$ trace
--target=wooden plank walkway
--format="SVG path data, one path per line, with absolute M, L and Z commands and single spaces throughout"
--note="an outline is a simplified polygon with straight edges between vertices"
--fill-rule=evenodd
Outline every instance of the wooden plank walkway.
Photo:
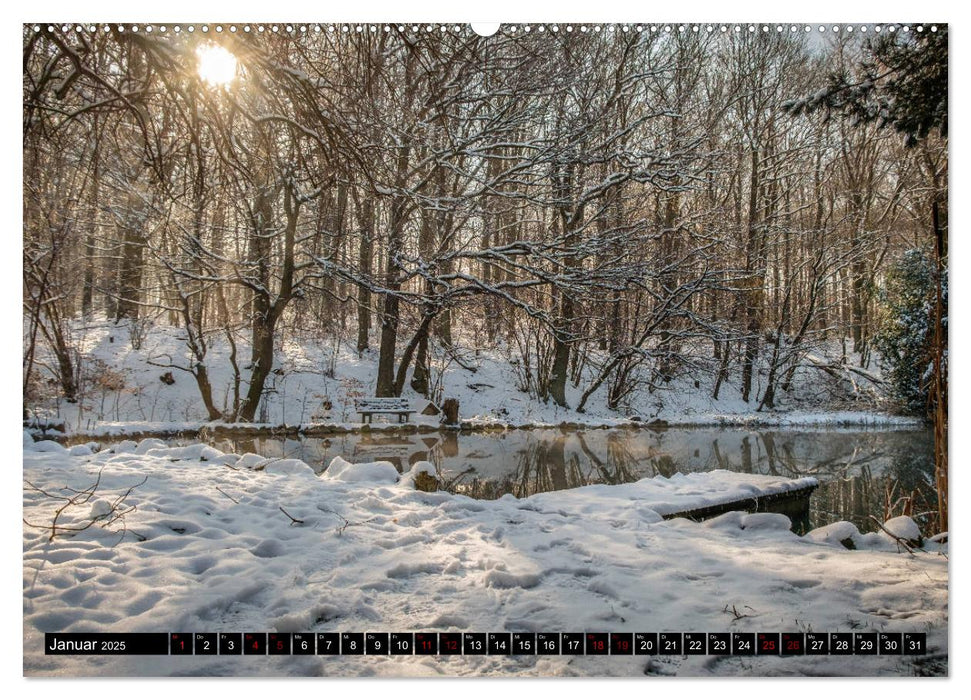
M 818 488 L 818 483 L 788 491 L 730 501 L 723 503 L 669 513 L 661 516 L 665 519 L 682 518 L 700 521 L 712 518 L 732 511 L 763 512 L 779 513 L 787 516 L 793 521 L 793 529 L 798 531 L 807 527 L 811 494 Z

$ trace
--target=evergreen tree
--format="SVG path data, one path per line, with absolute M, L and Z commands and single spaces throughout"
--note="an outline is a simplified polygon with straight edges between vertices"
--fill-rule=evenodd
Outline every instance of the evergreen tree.
M 852 75 L 847 68 L 830 76 L 826 87 L 809 97 L 789 102 L 785 107 L 792 113 L 823 111 L 828 117 L 837 114 L 847 115 L 856 123 L 876 122 L 882 127 L 891 128 L 904 135 L 908 146 L 914 146 L 935 132 L 945 139 L 948 133 L 948 27 L 943 25 L 933 29 L 926 27 L 884 34 L 867 42 L 864 48 L 865 56 Z
M 933 336 L 933 309 L 935 301 L 935 284 L 934 263 L 923 250 L 913 249 L 905 253 L 889 271 L 885 287 L 880 291 L 880 298 L 884 309 L 880 329 L 874 338 L 874 345 L 881 354 L 887 367 L 886 375 L 892 387 L 893 395 L 907 411 L 916 414 L 923 414 L 927 407 Z

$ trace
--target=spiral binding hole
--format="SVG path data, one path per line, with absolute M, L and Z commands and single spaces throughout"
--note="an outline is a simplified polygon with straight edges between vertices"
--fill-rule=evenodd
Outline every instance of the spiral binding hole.
M 203 33 L 264 33 L 268 30 L 275 34 L 285 33 L 292 37 L 310 33 L 333 32 L 364 34 L 389 33 L 396 28 L 398 32 L 415 34 L 422 32 L 429 35 L 454 33 L 459 35 L 466 31 L 467 25 L 431 24 L 391 25 L 342 24 L 260 25 L 196 25 L 130 24 L 124 25 L 70 24 L 27 25 L 34 34 L 59 32 L 67 34 L 124 32 L 165 35 L 179 35 L 199 31 Z M 852 35 L 855 31 L 865 35 L 897 32 L 922 34 L 926 32 L 938 33 L 939 25 L 879 24 L 839 25 L 812 25 L 808 24 L 792 25 L 705 25 L 701 24 L 659 25 L 606 24 L 538 24 L 506 25 L 501 29 L 508 34 L 561 33 L 559 32 L 590 34 L 642 33 L 646 30 L 652 33 L 707 33 L 736 34 L 774 31 L 778 34 L 791 33 L 827 33 Z

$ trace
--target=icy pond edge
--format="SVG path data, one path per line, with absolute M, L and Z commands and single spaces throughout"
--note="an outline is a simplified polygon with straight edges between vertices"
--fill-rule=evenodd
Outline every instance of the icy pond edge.
M 423 421 L 407 423 L 382 423 L 368 424 L 349 422 L 282 424 L 266 423 L 229 423 L 221 421 L 154 422 L 150 421 L 105 422 L 84 431 L 64 430 L 40 427 L 45 422 L 25 421 L 24 427 L 38 437 L 57 440 L 122 437 L 133 438 L 165 437 L 204 438 L 208 436 L 224 437 L 295 436 L 308 437 L 379 432 L 397 434 L 425 434 L 455 432 L 485 433 L 540 429 L 579 430 L 649 430 L 719 428 L 776 428 L 908 430 L 921 428 L 926 424 L 918 417 L 869 412 L 840 411 L 836 412 L 790 412 L 771 414 L 718 414 L 648 421 L 620 418 L 615 420 L 542 422 L 536 421 L 519 423 L 471 418 L 454 425 Z

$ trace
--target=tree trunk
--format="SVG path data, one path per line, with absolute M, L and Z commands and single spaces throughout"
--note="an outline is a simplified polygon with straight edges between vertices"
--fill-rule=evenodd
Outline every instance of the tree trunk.
M 396 374 L 393 386 L 393 396 L 400 396 L 403 389 L 408 369 L 415 351 L 421 347 L 423 343 L 426 344 L 426 352 L 429 328 L 436 315 L 432 312 L 428 312 L 424 317 L 419 327 L 403 352 L 401 361 Z
M 932 225 L 935 244 L 937 271 L 935 299 L 933 366 L 933 382 L 932 391 L 935 459 L 935 485 L 938 497 L 938 532 L 948 532 L 948 458 L 947 335 L 943 327 L 945 312 L 944 306 L 943 285 L 946 273 L 946 235 L 941 221 L 940 206 L 940 190 L 933 164 L 931 171 L 934 175 L 934 190 L 932 194 Z
M 262 397 L 265 381 L 271 371 L 273 362 L 274 323 L 270 321 L 266 314 L 254 319 L 254 331 L 252 360 L 253 364 L 251 372 L 249 387 L 240 410 L 239 419 L 244 422 L 252 422 Z
M 458 425 L 459 421 L 459 401 L 453 398 L 449 398 L 444 400 L 442 407 L 443 422 L 447 425 Z
M 554 345 L 553 362 L 550 377 L 550 395 L 554 402 L 563 407 L 568 407 L 565 392 L 566 383 L 569 366 L 571 346 L 568 339 L 572 329 L 574 310 L 574 304 L 568 293 L 560 293 L 559 327 L 554 334 Z
M 746 335 L 742 377 L 742 398 L 746 403 L 750 401 L 753 380 L 754 366 L 758 356 L 760 341 L 764 279 L 764 267 L 761 261 L 761 247 L 760 240 L 763 235 L 758 217 L 758 194 L 760 185 L 759 154 L 757 148 L 751 151 L 751 172 L 748 220 L 747 257 L 748 276 L 746 282 Z
M 372 271 L 372 263 L 374 228 L 374 206 L 370 200 L 366 199 L 357 207 L 361 230 L 358 261 L 360 275 L 364 278 L 369 277 Z M 362 353 L 369 348 L 369 335 L 371 320 L 371 292 L 365 284 L 359 284 L 357 292 L 357 353 Z
M 402 269 L 399 260 L 403 245 L 402 232 L 405 221 L 404 202 L 398 201 L 392 205 L 391 222 L 388 243 L 385 287 L 388 291 L 384 296 L 384 302 L 381 317 L 381 329 L 377 378 L 375 396 L 380 397 L 388 397 L 397 396 L 401 391 L 396 392 L 395 371 L 395 361 L 399 320 L 399 299 L 396 293 L 400 290 Z
M 85 319 L 91 318 L 92 313 L 95 272 L 95 236 L 97 231 L 100 204 L 100 135 L 98 131 L 98 119 L 95 115 L 93 128 L 94 134 L 94 148 L 92 156 L 92 178 L 89 205 L 89 212 L 90 220 L 84 246 L 84 278 L 81 303 L 82 315 Z
M 74 404 L 77 400 L 77 385 L 74 372 L 75 368 L 72 353 L 65 336 L 58 325 L 54 325 L 50 338 L 51 346 L 56 358 L 58 367 L 58 377 L 63 395 L 66 401 Z
M 211 384 L 208 376 L 207 367 L 203 364 L 198 364 L 193 373 L 195 379 L 205 408 L 208 414 L 209 420 L 214 421 L 221 418 L 221 413 L 216 407 L 213 400 Z
M 429 389 L 428 344 L 428 333 L 425 332 L 421 335 L 415 357 L 414 369 L 412 379 L 410 384 L 413 390 L 423 396 L 428 397 Z
M 268 259 L 270 252 L 267 231 L 272 230 L 271 223 L 272 210 L 269 194 L 266 188 L 259 195 L 254 209 L 256 213 L 250 243 L 255 254 L 261 290 L 254 293 L 253 310 L 252 366 L 249 386 L 239 414 L 240 421 L 252 422 L 262 397 L 266 379 L 272 370 L 274 358 L 274 342 L 276 325 L 294 293 L 295 244 L 300 202 L 288 185 L 284 192 L 284 208 L 287 220 L 284 238 L 282 266 L 279 291 L 272 303 L 269 294 L 270 285 Z
M 138 320 L 140 305 L 140 294 L 142 283 L 144 238 L 141 229 L 141 218 L 136 212 L 133 205 L 136 197 L 132 194 L 129 198 L 129 208 L 126 213 L 123 234 L 123 241 L 119 275 L 119 296 L 117 304 L 115 320 L 127 319 Z

